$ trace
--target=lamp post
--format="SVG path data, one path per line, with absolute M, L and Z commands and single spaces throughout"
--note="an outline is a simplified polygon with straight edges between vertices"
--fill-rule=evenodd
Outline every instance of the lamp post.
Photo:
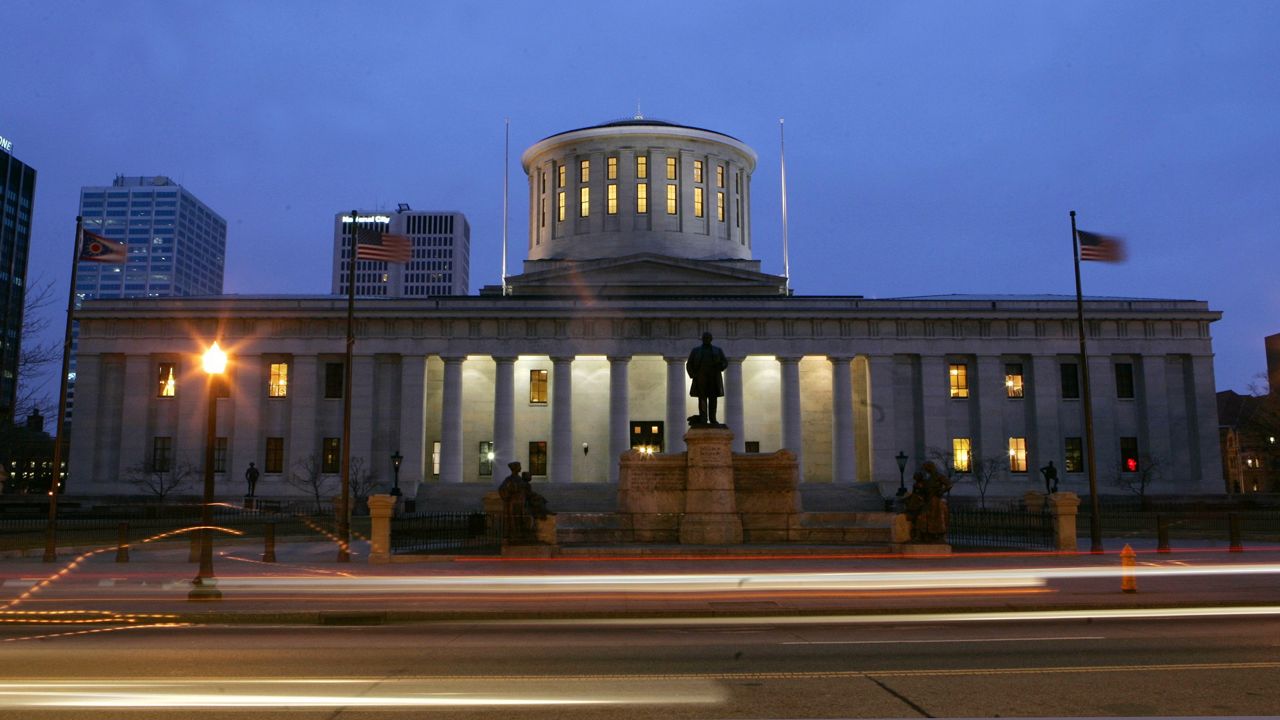
M 901 450 L 895 457 L 900 473 L 900 487 L 896 494 L 899 497 L 903 497 L 907 494 L 904 477 L 905 473 L 905 468 L 909 457 Z
M 393 464 L 393 470 L 394 474 L 393 487 L 390 492 L 390 495 L 397 498 L 402 495 L 399 485 L 399 473 L 403 457 L 398 449 L 391 456 L 391 460 Z
M 189 600 L 217 600 L 222 598 L 214 580 L 211 526 L 212 522 L 211 509 L 214 493 L 214 464 L 217 406 L 217 384 L 226 367 L 228 357 L 215 341 L 202 357 L 202 366 L 208 377 L 207 388 L 207 401 L 208 405 L 204 460 L 204 477 L 203 500 L 201 516 L 200 557 L 198 573 L 192 582 L 193 586 L 188 596 Z

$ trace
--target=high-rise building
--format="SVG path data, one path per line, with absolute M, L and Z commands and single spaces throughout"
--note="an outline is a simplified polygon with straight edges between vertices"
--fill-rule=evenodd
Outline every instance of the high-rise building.
M 408 237 L 412 248 L 412 259 L 406 263 L 391 263 L 380 261 L 359 261 L 356 268 L 356 294 L 360 296 L 413 297 L 455 295 L 467 295 L 469 286 L 469 223 L 463 213 L 414 211 L 402 203 L 397 211 L 357 211 L 354 223 L 350 212 L 335 215 L 332 281 L 331 285 L 333 294 L 347 295 L 348 263 L 351 241 L 355 229 L 371 226 L 381 232 Z
M 77 266 L 76 299 L 197 296 L 222 294 L 227 228 L 226 221 L 184 187 L 163 176 L 117 176 L 110 186 L 81 187 L 80 214 L 87 230 L 127 244 L 129 260 L 123 264 L 82 262 Z M 74 351 L 71 379 L 68 390 L 67 421 L 71 420 L 74 403 Z M 78 331 L 73 330 L 73 348 L 78 347 Z
M 0 427 L 13 421 L 17 397 L 19 364 L 31 226 L 36 176 L 35 170 L 12 156 L 12 142 L 0 136 Z

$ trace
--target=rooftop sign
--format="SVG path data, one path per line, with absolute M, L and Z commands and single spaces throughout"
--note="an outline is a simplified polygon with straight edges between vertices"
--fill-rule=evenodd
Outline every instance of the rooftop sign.
M 13 143 L 8 139 L 0 135 L 0 149 L 1 149 L 7 152 L 11 152 Z

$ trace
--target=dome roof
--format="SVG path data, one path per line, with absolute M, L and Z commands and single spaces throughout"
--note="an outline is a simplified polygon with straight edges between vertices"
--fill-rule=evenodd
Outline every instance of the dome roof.
M 654 118 L 647 118 L 639 116 L 608 121 L 595 125 L 578 128 L 557 133 L 543 138 L 544 141 L 555 137 L 588 130 L 610 128 L 641 127 L 685 129 L 715 134 L 740 142 L 743 142 L 735 137 L 721 132 L 699 127 L 681 124 Z

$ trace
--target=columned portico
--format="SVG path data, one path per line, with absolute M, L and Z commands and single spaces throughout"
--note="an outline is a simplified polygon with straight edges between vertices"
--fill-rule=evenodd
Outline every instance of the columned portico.
M 799 357 L 781 356 L 776 359 L 780 363 L 781 397 L 781 418 L 783 447 L 793 452 L 796 458 L 799 471 L 799 477 L 804 478 L 804 469 L 802 449 L 802 421 L 800 388 Z
M 514 371 L 516 358 L 495 356 L 495 384 L 493 428 L 494 468 L 503 469 L 518 456 L 515 447 Z
M 551 470 L 553 482 L 567 483 L 572 481 L 573 475 L 572 388 L 573 356 L 552 356 L 552 405 Z
M 687 418 L 685 413 L 686 407 L 686 380 L 685 357 L 664 357 L 666 364 L 666 414 L 665 453 L 683 453 L 686 449 L 683 436 Z
M 852 358 L 845 356 L 828 356 L 832 366 L 832 458 L 833 462 L 832 482 L 838 484 L 854 484 L 856 477 L 855 444 L 852 381 Z
M 609 482 L 617 484 L 619 475 L 619 465 L 618 460 L 622 453 L 629 449 L 629 399 L 628 372 L 630 356 L 615 357 L 611 355 L 608 359 L 610 370 L 609 374 L 610 386 L 609 411 L 609 445 L 610 455 L 608 464 Z
M 732 451 L 738 453 L 744 453 L 746 440 L 743 389 L 743 358 L 728 358 L 728 366 L 725 372 L 725 405 L 723 410 L 725 422 L 734 433 L 732 444 Z
M 444 366 L 442 396 L 440 480 L 443 483 L 461 483 L 463 479 L 462 472 L 463 432 L 462 364 L 466 358 L 459 356 L 441 356 Z

